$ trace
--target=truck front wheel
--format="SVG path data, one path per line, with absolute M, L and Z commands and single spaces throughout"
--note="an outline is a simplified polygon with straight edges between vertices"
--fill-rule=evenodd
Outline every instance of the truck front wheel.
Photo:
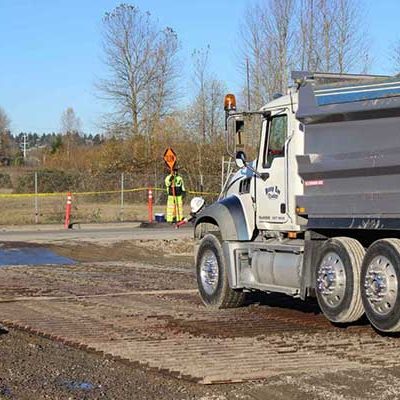
M 211 308 L 217 309 L 238 307 L 242 305 L 246 295 L 241 291 L 234 290 L 229 287 L 227 266 L 220 241 L 212 234 L 208 234 L 201 240 L 196 258 L 196 270 L 197 280 L 200 296 L 204 304 Z
M 358 320 L 364 313 L 360 290 L 360 274 L 361 266 L 365 251 L 362 245 L 355 239 L 344 237 L 331 238 L 323 245 L 319 262 L 316 269 L 316 294 L 319 305 L 324 314 L 331 322 L 340 323 L 348 323 Z
M 362 298 L 366 314 L 369 320 L 374 327 L 380 331 L 385 332 L 396 332 L 400 331 L 400 300 L 399 296 L 400 264 L 400 239 L 384 239 L 373 243 L 368 250 L 363 263 L 361 272 L 362 294 Z

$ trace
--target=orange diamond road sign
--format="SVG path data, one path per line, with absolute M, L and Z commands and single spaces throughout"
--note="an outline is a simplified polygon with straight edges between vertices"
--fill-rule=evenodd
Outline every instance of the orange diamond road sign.
M 165 152 L 163 157 L 166 164 L 170 170 L 172 170 L 176 164 L 177 158 L 176 154 L 171 147 L 168 147 Z

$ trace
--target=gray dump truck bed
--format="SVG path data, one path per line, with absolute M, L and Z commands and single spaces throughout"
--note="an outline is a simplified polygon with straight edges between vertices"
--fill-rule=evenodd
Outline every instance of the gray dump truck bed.
M 304 124 L 305 144 L 304 155 L 297 157 L 299 173 L 304 182 L 304 195 L 297 198 L 297 206 L 305 209 L 304 213 L 308 216 L 308 228 L 313 229 L 383 229 L 396 230 L 400 229 L 400 79 L 395 79 L 343 85 L 317 87 L 310 82 L 300 88 L 297 118 Z

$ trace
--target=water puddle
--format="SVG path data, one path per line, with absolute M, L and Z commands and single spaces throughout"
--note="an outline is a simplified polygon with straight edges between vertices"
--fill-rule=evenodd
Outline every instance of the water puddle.
M 63 383 L 63 387 L 64 386 L 70 390 L 76 390 L 89 391 L 95 389 L 96 387 L 95 385 L 89 382 L 79 381 L 64 381 Z
M 11 398 L 12 396 L 12 392 L 10 388 L 4 385 L 0 385 L 0 396 L 4 396 L 4 398 Z
M 0 266 L 21 265 L 44 265 L 48 264 L 55 265 L 71 265 L 76 264 L 74 260 L 58 255 L 52 251 L 48 249 L 40 247 L 2 248 L 0 246 Z

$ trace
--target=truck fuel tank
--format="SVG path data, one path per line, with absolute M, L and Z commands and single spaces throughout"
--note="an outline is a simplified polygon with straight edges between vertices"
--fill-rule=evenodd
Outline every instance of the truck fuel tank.
M 260 245 L 249 252 L 249 262 L 247 265 L 243 263 L 240 264 L 240 280 L 244 287 L 255 287 L 262 290 L 272 290 L 268 288 L 277 287 L 285 288 L 288 290 L 278 290 L 285 292 L 292 293 L 300 288 L 300 280 L 303 257 L 304 242 L 301 240 L 287 240 L 281 241 L 276 239 L 272 239 L 261 246 Z

